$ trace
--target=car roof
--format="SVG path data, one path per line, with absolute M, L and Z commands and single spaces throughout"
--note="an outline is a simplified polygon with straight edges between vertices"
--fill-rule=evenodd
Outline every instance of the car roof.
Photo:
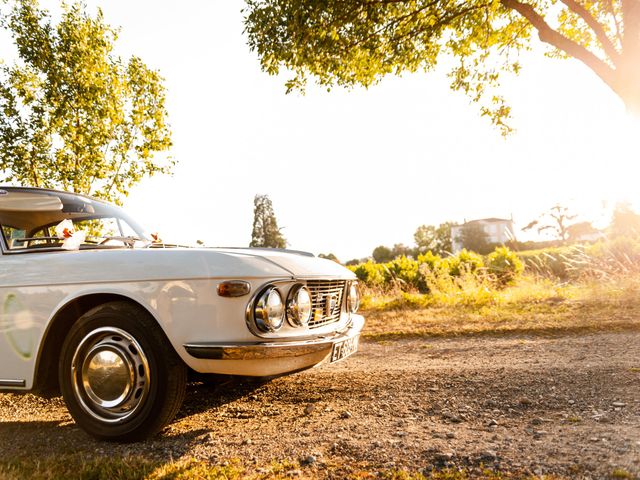
M 66 218 L 87 219 L 98 218 L 114 208 L 110 203 L 85 195 L 80 195 L 73 193 L 49 189 L 29 187 L 2 187 L 0 189 L 0 225 L 11 227 L 31 232 L 38 228 L 55 224 Z
M 98 202 L 110 205 L 110 203 L 102 199 L 92 196 L 84 194 L 49 188 L 25 186 L 18 186 L 0 185 L 0 191 L 4 190 L 7 191 L 14 191 L 37 192 L 59 194 L 75 196 L 82 197 L 90 200 L 94 202 Z

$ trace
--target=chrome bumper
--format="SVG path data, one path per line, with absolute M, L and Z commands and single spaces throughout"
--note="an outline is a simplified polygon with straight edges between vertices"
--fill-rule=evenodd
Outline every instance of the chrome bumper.
M 184 347 L 188 354 L 197 359 L 220 360 L 254 360 L 299 357 L 312 354 L 320 354 L 326 351 L 326 355 L 331 354 L 334 344 L 359 336 L 364 324 L 364 318 L 355 314 L 352 322 L 346 330 L 330 335 L 326 335 L 312 339 L 274 342 L 257 342 L 232 344 L 226 343 L 195 343 L 185 344 Z

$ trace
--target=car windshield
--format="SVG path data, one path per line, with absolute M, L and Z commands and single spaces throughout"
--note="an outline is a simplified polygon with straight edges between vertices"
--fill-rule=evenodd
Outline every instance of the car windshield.
M 5 247 L 12 251 L 17 250 L 30 250 L 48 248 L 56 249 L 138 247 L 147 246 L 153 242 L 145 231 L 120 208 L 92 198 L 67 193 L 45 190 L 22 188 L 0 187 L 0 228 Z M 72 248 L 68 246 L 74 242 L 76 243 Z

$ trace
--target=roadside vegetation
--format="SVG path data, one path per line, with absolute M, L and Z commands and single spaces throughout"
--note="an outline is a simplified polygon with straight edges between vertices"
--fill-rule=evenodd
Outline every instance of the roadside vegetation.
M 368 319 L 366 337 L 380 339 L 410 336 L 500 333 L 549 333 L 565 331 L 626 329 L 640 327 L 640 241 L 621 236 L 611 241 L 601 241 L 588 245 L 575 245 L 515 253 L 503 246 L 484 256 L 465 250 L 453 256 L 443 257 L 428 252 L 415 258 L 399 257 L 387 263 L 368 262 L 349 267 L 358 277 L 363 287 L 362 308 Z

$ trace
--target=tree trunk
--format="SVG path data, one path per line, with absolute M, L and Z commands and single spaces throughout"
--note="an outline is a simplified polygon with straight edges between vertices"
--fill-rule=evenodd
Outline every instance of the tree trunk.
M 562 1 L 583 18 L 600 37 L 603 47 L 609 56 L 608 62 L 603 60 L 582 45 L 560 33 L 549 25 L 543 16 L 536 11 L 533 5 L 519 0 L 500 0 L 504 6 L 517 12 L 529 21 L 538 32 L 540 40 L 557 48 L 572 57 L 582 62 L 604 81 L 621 99 L 630 113 L 640 116 L 640 0 L 622 0 L 623 32 L 621 51 L 619 55 L 604 35 L 604 31 L 595 20 L 581 4 L 571 0 Z
M 640 116 L 640 58 L 631 65 L 621 65 L 616 72 L 615 84 L 611 86 L 614 91 L 623 101 L 627 109 L 627 111 L 637 116 Z
M 620 96 L 628 110 L 635 115 L 640 115 L 640 1 L 636 0 L 622 0 L 622 6 L 624 30 L 624 35 L 622 41 L 622 53 L 616 69 L 616 76 L 615 83 L 612 87 L 616 93 Z

